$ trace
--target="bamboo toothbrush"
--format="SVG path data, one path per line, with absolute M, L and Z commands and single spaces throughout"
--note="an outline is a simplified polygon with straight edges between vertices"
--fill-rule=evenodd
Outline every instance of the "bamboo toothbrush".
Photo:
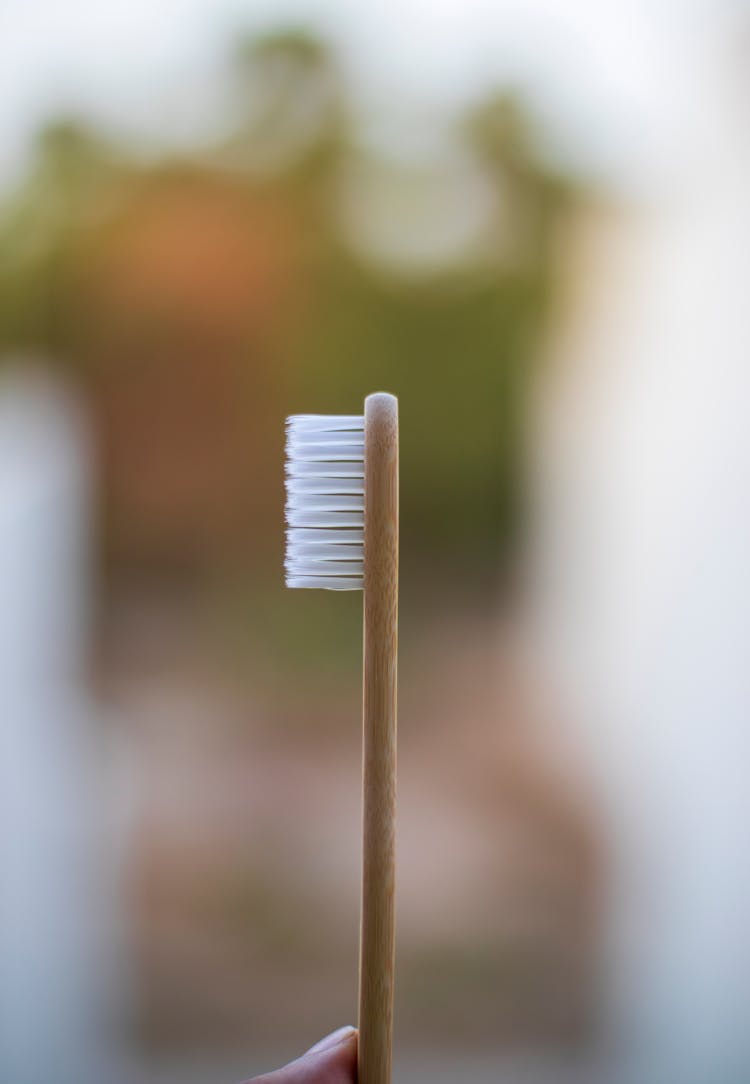
M 287 419 L 286 506 L 286 583 L 288 587 L 363 591 L 364 645 L 363 703 L 363 832 L 360 942 L 358 1084 L 390 1084 L 394 977 L 394 916 L 398 573 L 398 403 L 393 395 L 378 393 L 366 397 L 363 416 L 297 415 Z

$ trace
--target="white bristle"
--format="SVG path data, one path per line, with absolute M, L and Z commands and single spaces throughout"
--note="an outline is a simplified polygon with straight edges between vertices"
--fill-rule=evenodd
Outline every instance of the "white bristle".
M 291 588 L 320 588 L 332 590 L 357 590 L 363 587 L 364 495 L 364 416 L 297 415 L 286 419 L 286 536 L 285 583 Z
M 314 542 L 288 543 L 287 550 L 287 561 L 303 557 L 315 561 L 328 560 L 339 561 L 346 560 L 351 561 L 355 560 L 361 561 L 363 557 L 363 546 L 346 544 L 326 544 L 319 541 Z M 326 531 L 325 534 L 332 534 L 337 532 Z M 321 534 L 317 530 L 315 534 Z M 348 571 L 352 571 L 351 567 Z
M 288 430 L 313 432 L 318 431 L 329 433 L 345 430 L 364 432 L 364 415 L 294 415 L 287 418 L 286 424 Z
M 313 463 L 296 461 L 292 463 L 287 462 L 286 473 L 288 478 L 347 479 L 363 479 L 362 462 L 356 462 L 352 463 L 340 462 Z
M 328 494 L 331 490 L 331 478 L 309 477 L 305 478 L 289 477 L 286 484 L 287 495 L 308 494 Z M 337 480 L 336 491 L 342 494 L 364 494 L 364 480 L 360 478 L 342 478 Z

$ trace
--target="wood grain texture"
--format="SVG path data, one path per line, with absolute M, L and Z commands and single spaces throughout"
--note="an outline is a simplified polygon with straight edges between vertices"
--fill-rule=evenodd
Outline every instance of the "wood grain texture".
M 379 392 L 365 399 L 364 688 L 363 693 L 363 854 L 360 952 L 358 1084 L 390 1084 L 393 1012 L 395 931 L 394 914 L 396 777 L 398 598 L 398 405 L 394 396 Z

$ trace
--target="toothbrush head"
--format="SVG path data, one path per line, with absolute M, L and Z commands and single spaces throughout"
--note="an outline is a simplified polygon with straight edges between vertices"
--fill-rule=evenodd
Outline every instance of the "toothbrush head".
M 332 590 L 362 590 L 364 574 L 364 416 L 296 415 L 288 418 L 286 425 L 286 530 L 285 583 L 290 588 L 320 588 Z

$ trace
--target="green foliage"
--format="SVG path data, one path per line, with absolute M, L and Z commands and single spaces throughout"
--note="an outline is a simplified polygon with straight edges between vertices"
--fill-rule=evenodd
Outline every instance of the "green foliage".
M 0 347 L 41 349 L 54 354 L 67 348 L 69 340 L 65 311 L 75 285 L 73 280 L 76 251 L 88 232 L 112 206 L 127 167 L 106 142 L 75 120 L 61 119 L 45 126 L 37 135 L 30 170 L 22 185 L 0 205 Z
M 247 432 L 263 431 L 263 420 L 277 404 L 281 415 L 297 411 L 352 412 L 368 391 L 385 388 L 399 395 L 402 415 L 403 558 L 417 567 L 429 560 L 447 565 L 461 582 L 495 574 L 501 554 L 511 552 L 521 516 L 524 405 L 552 295 L 551 253 L 557 227 L 577 193 L 577 185 L 557 175 L 540 157 L 533 122 L 522 101 L 504 94 L 480 102 L 445 133 L 453 163 L 469 163 L 487 198 L 480 233 L 446 259 L 402 265 L 353 242 L 342 224 L 340 195 L 355 161 L 361 164 L 363 139 L 337 59 L 327 44 L 302 31 L 282 31 L 238 43 L 233 60 L 237 98 L 234 131 L 186 163 L 193 206 L 200 203 L 201 182 L 216 204 L 215 179 L 230 176 L 233 187 L 244 188 L 249 204 L 274 206 L 290 225 L 291 250 L 285 253 L 302 300 L 290 310 L 282 303 L 259 333 L 248 304 L 247 343 L 262 341 L 275 366 L 267 377 L 245 381 L 256 393 L 246 396 Z M 79 369 L 82 356 L 95 352 L 93 371 L 105 374 L 118 336 L 119 318 L 109 313 L 111 345 L 89 286 L 113 222 L 131 222 L 134 193 L 159 192 L 159 182 L 179 186 L 180 173 L 168 159 L 146 167 L 126 148 L 117 148 L 79 123 L 59 121 L 41 131 L 27 178 L 0 208 L 0 348 L 40 347 Z M 396 163 L 382 159 L 375 164 L 389 191 L 441 177 L 445 162 Z M 350 183 L 354 219 L 369 225 L 370 208 Z M 276 537 L 275 508 L 253 525 L 257 536 Z M 179 352 L 195 332 L 186 312 L 183 329 L 175 329 L 171 349 Z M 142 357 L 169 356 L 170 342 L 145 343 Z M 237 363 L 253 370 L 256 347 Z M 477 199 L 476 190 L 467 185 L 464 200 Z M 92 347 L 90 327 L 101 333 Z M 158 330 L 158 311 L 148 316 Z

